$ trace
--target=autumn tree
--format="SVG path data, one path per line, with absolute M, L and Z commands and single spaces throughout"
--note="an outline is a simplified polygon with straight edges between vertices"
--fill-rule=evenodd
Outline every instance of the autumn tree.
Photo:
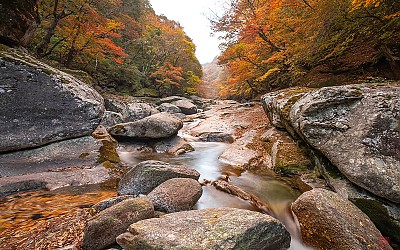
M 321 86 L 331 84 L 342 84 L 352 82 L 361 77 L 379 75 L 395 79 L 400 77 L 399 53 L 397 49 L 399 45 L 400 23 L 399 18 L 400 2 L 387 0 L 251 0 L 230 0 L 225 12 L 221 17 L 217 17 L 212 20 L 214 31 L 219 32 L 224 32 L 223 52 L 219 59 L 219 63 L 227 68 L 228 78 L 225 86 L 221 88 L 223 96 L 234 98 L 249 98 L 265 91 L 299 84 Z

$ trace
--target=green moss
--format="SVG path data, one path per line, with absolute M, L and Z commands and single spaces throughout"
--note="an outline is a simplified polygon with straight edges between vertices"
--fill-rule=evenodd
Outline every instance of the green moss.
M 57 75 L 59 74 L 55 71 L 50 69 L 51 68 L 46 68 L 42 67 L 40 68 L 41 70 L 42 71 L 47 74 L 52 75 Z
M 88 157 L 90 154 L 86 152 L 87 153 L 81 153 L 79 157 L 79 158 L 83 158 L 81 159 Z
M 288 174 L 300 174 L 305 172 L 309 172 L 311 170 L 312 164 L 310 160 L 304 151 L 294 143 L 280 143 L 278 146 L 278 150 L 275 161 L 274 170 L 276 172 Z
M 101 162 L 107 161 L 111 162 L 116 163 L 120 162 L 120 159 L 115 147 L 114 143 L 110 141 L 106 140 L 101 140 L 102 145 L 103 144 L 100 148 L 99 153 L 100 151 L 99 160 Z
M 9 50 L 9 47 L 3 44 L 0 44 L 0 52 L 7 51 Z
M 362 211 L 367 215 L 376 226 L 382 234 L 384 236 L 390 237 L 391 243 L 395 244 L 400 246 L 400 222 L 391 217 L 388 212 L 387 208 L 384 207 L 380 202 L 376 200 L 372 200 L 368 199 L 359 198 L 350 200 Z

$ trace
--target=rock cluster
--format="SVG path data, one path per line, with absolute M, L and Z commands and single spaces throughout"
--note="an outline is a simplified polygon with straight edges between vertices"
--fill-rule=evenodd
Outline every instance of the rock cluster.
M 330 186 L 342 197 L 351 201 L 370 217 L 381 232 L 390 237 L 394 245 L 398 245 L 400 241 L 398 234 L 392 232 L 400 230 L 400 160 L 399 156 L 400 148 L 400 128 L 398 122 L 400 118 L 400 85 L 395 84 L 362 84 L 328 87 L 315 90 L 300 88 L 288 89 L 266 94 L 262 97 L 263 107 L 270 120 L 276 127 L 285 129 L 295 138 L 301 140 L 306 144 L 314 164 Z M 307 228 L 304 233 L 310 232 Z

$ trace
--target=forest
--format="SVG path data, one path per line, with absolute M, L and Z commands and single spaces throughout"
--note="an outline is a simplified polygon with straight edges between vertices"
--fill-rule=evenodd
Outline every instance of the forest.
M 37 57 L 90 82 L 101 90 L 139 96 L 164 96 L 176 94 L 196 94 L 227 99 L 250 99 L 270 91 L 297 85 L 312 87 L 339 85 L 374 79 L 396 80 L 400 78 L 400 2 L 391 0 L 225 0 L 223 15 L 210 17 L 210 24 L 216 34 L 222 34 L 220 47 L 222 51 L 216 62 L 202 66 L 195 55 L 195 45 L 185 33 L 180 24 L 165 17 L 156 15 L 148 0 L 76 0 L 42 0 L 38 2 L 39 24 L 34 39 L 29 48 Z
M 227 77 L 217 79 L 212 85 L 219 85 L 219 94 L 221 98 L 248 99 L 271 90 L 300 85 L 302 86 L 317 87 L 356 83 L 362 80 L 372 81 L 393 80 L 400 78 L 400 1 L 390 0 L 228 0 L 223 15 L 212 18 L 212 25 L 214 32 L 223 32 L 221 48 L 223 52 L 218 61 L 226 73 Z
M 34 39 L 28 48 L 38 57 L 81 78 L 85 79 L 105 91 L 115 91 L 138 96 L 161 96 L 175 94 L 193 94 L 202 76 L 201 66 L 195 55 L 195 46 L 190 38 L 184 32 L 179 23 L 169 20 L 164 16 L 156 15 L 148 0 L 78 0 L 74 1 L 66 0 L 42 0 L 38 2 L 39 24 Z

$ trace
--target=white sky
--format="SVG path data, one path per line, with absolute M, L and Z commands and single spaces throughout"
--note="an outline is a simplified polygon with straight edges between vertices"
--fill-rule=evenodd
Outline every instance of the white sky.
M 213 61 L 214 57 L 220 54 L 218 47 L 219 42 L 217 36 L 211 37 L 210 34 L 211 32 L 210 23 L 206 17 L 213 16 L 211 11 L 221 11 L 222 7 L 221 0 L 150 0 L 153 8 L 158 15 L 163 14 L 169 19 L 179 22 L 188 36 L 192 39 L 196 46 L 196 55 L 201 64 Z

